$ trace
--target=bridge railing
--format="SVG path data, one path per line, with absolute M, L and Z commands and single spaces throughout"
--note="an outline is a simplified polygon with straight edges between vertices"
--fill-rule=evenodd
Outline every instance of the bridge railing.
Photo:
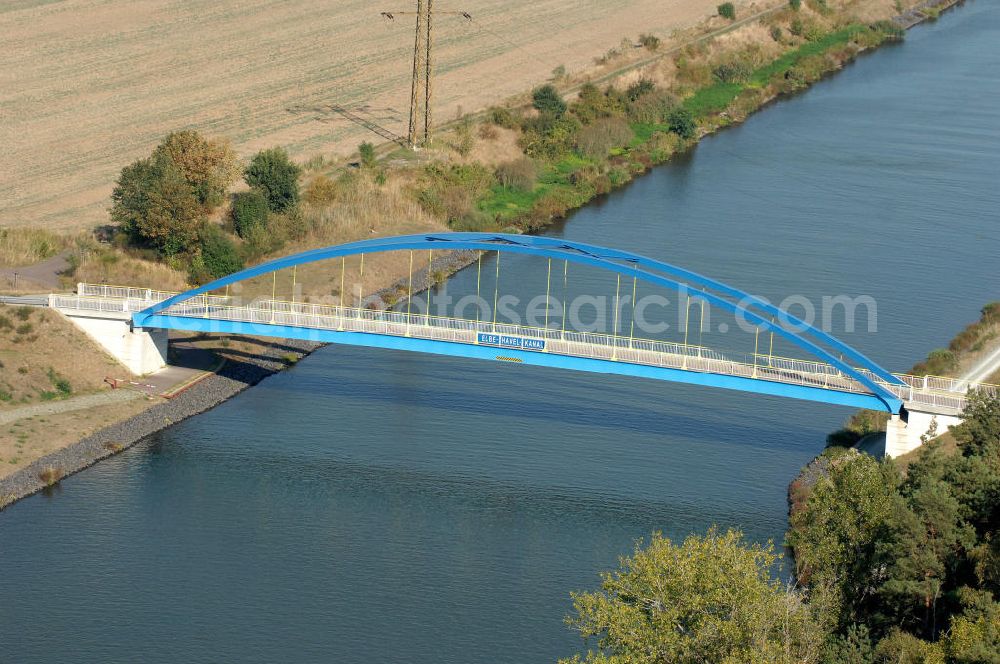
M 717 373 L 861 393 L 868 391 L 851 379 L 825 364 L 757 354 L 724 353 L 705 347 L 672 342 L 499 323 L 399 312 L 302 303 L 259 301 L 251 305 L 233 306 L 204 300 L 192 299 L 171 307 L 160 314 L 260 324 L 359 332 L 473 344 L 479 344 L 478 334 L 484 333 L 545 340 L 547 352 L 597 359 L 614 360 L 671 368 Z
M 150 302 L 146 300 L 132 299 L 120 299 L 88 296 L 58 295 L 49 295 L 49 306 L 53 308 L 106 313 L 135 313 L 149 306 Z
M 138 300 L 149 302 L 160 302 L 179 293 L 149 289 L 99 284 L 77 283 L 77 294 L 84 297 L 93 297 L 119 299 Z
M 566 331 L 553 327 L 538 327 L 364 308 L 272 300 L 259 300 L 238 306 L 232 297 L 203 294 L 171 307 L 161 314 L 245 322 L 264 325 L 277 324 L 298 327 L 354 331 L 477 344 L 479 332 L 545 340 L 548 352 L 739 376 L 863 393 L 869 391 L 828 363 L 757 353 L 725 353 L 703 346 L 591 332 Z M 946 409 L 962 410 L 966 401 L 965 394 L 970 387 L 1000 395 L 1000 386 L 968 383 L 955 378 L 898 374 L 904 385 L 892 385 L 867 371 L 858 369 L 905 401 Z M 176 294 L 172 292 L 104 285 L 80 284 L 77 296 L 52 296 L 52 307 L 115 313 L 134 313 Z

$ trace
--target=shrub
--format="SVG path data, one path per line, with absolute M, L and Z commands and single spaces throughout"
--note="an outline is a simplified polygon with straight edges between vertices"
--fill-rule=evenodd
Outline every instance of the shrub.
M 905 36 L 905 29 L 893 21 L 887 20 L 880 20 L 870 25 L 869 28 L 872 31 L 893 39 L 903 39 Z
M 781 42 L 783 38 L 783 32 L 780 26 L 775 25 L 771 27 L 770 31 L 770 35 L 772 39 L 776 42 Z
M 17 326 L 15 332 L 20 335 L 26 335 L 31 333 L 34 329 L 32 323 L 26 322 Z
M 22 321 L 28 320 L 31 316 L 33 312 L 33 308 L 26 306 L 21 306 L 14 309 L 14 314 L 16 318 Z
M 677 135 L 673 133 L 656 132 L 648 143 L 650 150 L 650 159 L 656 164 L 665 162 L 681 147 L 682 139 Z
M 533 105 L 540 113 L 552 115 L 557 117 L 562 115 L 566 110 L 566 104 L 562 97 L 556 88 L 550 84 L 546 84 L 535 89 L 532 94 Z
M 471 210 L 461 216 L 450 221 L 449 224 L 452 230 L 459 232 L 484 232 L 496 229 L 496 224 L 493 218 L 486 214 L 478 210 Z
M 749 82 L 754 70 L 753 66 L 746 60 L 742 58 L 733 58 L 715 66 L 713 70 L 713 75 L 720 81 L 724 83 L 737 83 L 744 84 Z
M 336 199 L 337 185 L 332 179 L 324 175 L 318 175 L 307 184 L 303 193 L 304 200 L 310 205 L 314 207 L 322 207 L 330 205 Z M 266 210 L 266 200 L 265 202 L 265 212 Z
M 519 145 L 528 156 L 549 159 L 555 159 L 572 151 L 575 143 L 575 137 L 580 128 L 580 123 L 575 119 L 569 116 L 559 118 L 543 117 L 539 121 L 527 127 L 519 140 Z
M 731 20 L 735 20 L 736 16 L 736 12 L 733 3 L 729 2 L 727 2 L 717 6 L 718 15 L 724 18 Z
M 252 228 L 265 227 L 267 222 L 269 211 L 267 200 L 263 193 L 257 190 L 252 190 L 248 192 L 240 192 L 234 196 L 231 214 L 235 231 L 242 238 L 247 238 Z
M 498 182 L 505 188 L 522 191 L 530 191 L 534 188 L 537 176 L 535 164 L 531 159 L 525 157 L 499 165 L 496 170 L 495 175 Z
M 449 223 L 453 222 L 464 217 L 473 211 L 475 201 L 487 192 L 494 182 L 494 175 L 480 164 L 456 165 L 432 164 L 424 170 L 424 186 L 418 194 L 418 200 L 425 209 L 434 214 L 444 215 Z
M 267 254 L 277 251 L 282 245 L 282 240 L 264 226 L 255 226 L 250 228 L 244 240 L 243 248 L 243 255 L 246 260 L 252 262 Z M 202 281 L 208 275 L 203 262 L 199 266 L 201 270 L 199 279 L 191 279 L 195 282 Z M 196 271 L 192 269 L 192 277 Z
M 519 124 L 513 113 L 509 109 L 502 107 L 492 107 L 487 113 L 487 118 L 492 124 L 509 129 L 515 128 Z
M 946 375 L 958 367 L 958 363 L 957 358 L 952 351 L 945 349 L 936 349 L 929 353 L 927 359 L 917 364 L 912 368 L 911 372 L 915 375 L 921 376 L 926 375 Z
M 609 86 L 602 92 L 594 84 L 588 83 L 581 87 L 578 98 L 572 107 L 573 114 L 584 124 L 588 124 L 598 118 L 622 115 L 625 111 L 627 98 L 614 88 Z
M 677 105 L 677 98 L 672 94 L 664 90 L 658 90 L 643 96 L 630 104 L 627 111 L 627 116 L 631 121 L 646 124 L 660 124 L 666 121 L 670 113 Z
M 458 125 L 455 130 L 457 141 L 455 148 L 458 153 L 463 156 L 468 156 L 471 152 L 474 146 L 474 141 L 470 119 L 466 116 Z
M 582 155 L 597 159 L 604 159 L 613 148 L 626 146 L 634 139 L 634 134 L 626 121 L 620 118 L 602 118 L 581 129 L 577 136 L 576 148 Z
M 648 79 L 643 78 L 638 81 L 627 88 L 626 95 L 629 101 L 633 102 L 655 90 L 655 84 Z
M 790 23 L 789 31 L 792 35 L 802 37 L 805 31 L 805 25 L 801 18 L 796 18 Z
M 829 15 L 832 10 L 828 5 L 826 0 L 810 0 L 810 4 L 815 11 L 823 15 Z
M 362 167 L 371 168 L 376 164 L 376 156 L 375 149 L 372 143 L 368 142 L 362 142 L 359 146 L 359 151 Z
M 801 6 L 801 0 L 789 0 L 789 6 L 795 11 L 796 11 L 800 10 Z
M 683 106 L 678 106 L 670 112 L 668 119 L 669 130 L 684 139 L 689 139 L 694 137 L 697 130 L 697 124 L 691 111 Z
M 51 486 L 59 482 L 63 478 L 65 474 L 62 469 L 51 466 L 48 466 L 38 473 L 38 478 L 47 486 Z
M 612 187 L 618 187 L 629 181 L 632 178 L 628 171 L 620 167 L 614 167 L 608 173 L 608 177 Z
M 72 388 L 70 382 L 65 378 L 56 373 L 54 369 L 51 366 L 46 373 L 51 383 L 62 396 L 69 396 L 72 392 Z
M 242 269 L 243 263 L 235 245 L 219 227 L 213 224 L 206 224 L 202 232 L 201 243 L 201 260 L 207 274 L 217 279 Z
M 259 190 L 266 198 L 270 210 L 274 212 L 283 212 L 295 206 L 299 199 L 299 189 L 298 178 L 302 170 L 291 161 L 286 151 L 280 148 L 273 148 L 256 153 L 244 174 L 244 179 L 251 188 Z
M 654 52 L 658 50 L 661 44 L 661 40 L 657 37 L 651 34 L 641 34 L 639 38 L 639 43 L 649 51 Z
M 499 134 L 497 128 L 492 124 L 481 124 L 478 131 L 478 134 L 481 139 L 490 141 L 498 139 Z
M 0 315 L 0 330 L 11 329 L 13 326 L 13 324 L 9 317 L 4 315 Z

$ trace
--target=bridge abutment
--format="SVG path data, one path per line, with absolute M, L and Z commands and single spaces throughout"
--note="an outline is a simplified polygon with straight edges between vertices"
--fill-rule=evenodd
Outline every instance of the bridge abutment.
M 934 413 L 906 408 L 900 415 L 892 415 L 887 424 L 885 447 L 885 455 L 893 459 L 914 450 L 923 444 L 925 436 L 940 435 L 963 421 L 960 415 Z
M 145 375 L 156 371 L 166 366 L 168 353 L 168 330 L 149 328 L 132 328 L 130 314 L 97 312 L 60 307 L 56 309 L 134 375 Z

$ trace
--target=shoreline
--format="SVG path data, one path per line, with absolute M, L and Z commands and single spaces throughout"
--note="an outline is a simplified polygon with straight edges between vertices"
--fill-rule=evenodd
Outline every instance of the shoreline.
M 153 434 L 166 429 L 188 418 L 207 411 L 286 368 L 286 364 L 273 354 L 269 353 L 239 363 L 227 362 L 215 373 L 186 388 L 172 399 L 156 404 L 136 415 L 106 427 L 57 451 L 42 457 L 0 481 L 0 511 L 20 500 L 45 490 L 62 480 L 130 447 Z M 434 260 L 433 264 L 414 273 L 413 295 L 429 290 L 459 271 L 475 263 L 479 252 L 452 252 Z M 960 4 L 964 0 L 929 0 L 892 19 L 904 28 L 908 29 L 937 17 L 938 13 Z M 400 301 L 400 286 L 405 283 L 405 277 L 369 295 L 367 299 L 377 298 L 385 309 Z M 282 344 L 297 354 L 299 358 L 307 356 L 324 344 L 286 340 Z M 703 138 L 729 126 L 740 124 L 742 119 L 712 126 L 698 136 L 691 148 Z M 762 103 L 747 115 L 751 115 L 788 95 L 778 94 Z M 548 223 L 535 230 L 541 231 L 558 221 L 565 221 L 568 214 L 550 218 Z M 585 201 L 584 206 L 602 198 L 600 194 Z M 631 182 L 631 178 L 611 191 L 621 190 Z M 827 74 L 841 70 L 846 63 L 842 63 Z M 650 172 L 651 167 L 638 175 Z M 633 67 L 639 70 L 644 64 Z
M 5 478 L 0 479 L 0 511 L 20 500 L 48 489 L 66 477 L 79 472 L 138 443 L 149 436 L 211 409 L 284 369 L 288 365 L 281 359 L 291 351 L 301 358 L 320 348 L 322 344 L 289 340 L 282 343 L 283 349 L 271 348 L 268 353 L 242 362 L 227 361 L 220 369 L 182 391 L 173 398 L 154 405 L 138 414 L 108 426 L 68 446 L 44 456 Z

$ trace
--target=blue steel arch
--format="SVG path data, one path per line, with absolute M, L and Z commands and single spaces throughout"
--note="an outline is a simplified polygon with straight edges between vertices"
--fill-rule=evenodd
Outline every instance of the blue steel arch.
M 677 280 L 682 279 L 698 287 L 697 296 L 722 309 L 741 316 L 757 327 L 774 332 L 815 356 L 824 360 L 868 389 L 889 412 L 898 412 L 902 402 L 895 394 L 817 344 L 826 343 L 873 374 L 893 384 L 903 384 L 898 378 L 853 348 L 824 332 L 762 300 L 736 288 L 664 262 L 628 252 L 552 238 L 520 235 L 483 233 L 440 233 L 377 238 L 312 250 L 284 257 L 243 270 L 169 298 L 133 315 L 133 326 L 145 327 L 162 311 L 196 296 L 214 291 L 244 280 L 294 266 L 360 254 L 423 249 L 501 251 L 562 259 L 581 264 L 593 266 L 660 286 L 678 290 L 690 286 Z M 769 316 L 801 329 L 794 331 L 774 323 Z M 740 298 L 735 303 L 725 297 Z M 664 273 L 659 275 L 642 267 Z M 720 295 L 706 289 L 718 290 Z

